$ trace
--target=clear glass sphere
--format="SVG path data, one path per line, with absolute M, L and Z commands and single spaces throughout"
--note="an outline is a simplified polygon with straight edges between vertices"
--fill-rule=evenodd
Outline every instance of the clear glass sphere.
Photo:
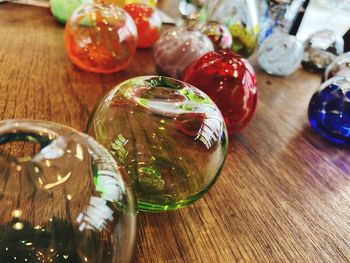
M 347 52 L 335 58 L 332 62 L 326 69 L 323 76 L 323 81 L 325 81 L 333 77 L 338 76 L 350 76 L 350 52 Z
M 92 138 L 73 129 L 59 124 L 49 122 L 22 120 L 0 121 L 0 144 L 19 142 L 31 142 L 41 146 L 37 153 L 28 156 L 14 157 L 0 156 L 0 262 L 8 263 L 25 262 L 35 262 L 50 263 L 54 262 L 95 263 L 119 263 L 129 262 L 133 259 L 136 234 L 136 205 L 131 191 L 124 179 L 126 174 L 117 164 L 109 152 Z
M 219 110 L 209 97 L 201 91 L 186 83 L 171 78 L 154 76 L 131 78 L 118 85 L 97 104 L 89 120 L 87 131 L 113 153 L 114 157 L 121 163 L 126 172 L 137 197 L 138 209 L 146 211 L 162 211 L 178 209 L 194 202 L 206 193 L 215 182 L 223 166 L 227 151 L 227 133 L 224 120 Z

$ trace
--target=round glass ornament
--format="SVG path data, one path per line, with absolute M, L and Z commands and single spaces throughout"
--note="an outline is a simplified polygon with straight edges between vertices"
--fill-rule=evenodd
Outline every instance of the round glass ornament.
M 22 120 L 0 121 L 0 145 L 15 142 L 29 142 L 39 144 L 40 150 L 31 156 L 13 157 L 0 156 L 0 262 L 8 263 L 23 262 L 41 262 L 45 263 L 58 262 L 124 263 L 133 260 L 136 235 L 136 204 L 131 190 L 124 180 L 125 174 L 115 161 L 109 152 L 92 138 L 73 129 L 59 124 L 49 122 Z
M 313 72 L 322 72 L 336 57 L 344 52 L 344 40 L 337 34 L 330 30 L 324 30 L 313 33 L 305 42 L 304 45 L 304 52 L 302 62 L 302 66 L 306 69 Z
M 145 4 L 139 3 L 135 3 L 133 4 L 129 4 L 124 7 L 124 10 L 128 12 L 133 19 L 136 25 L 138 33 L 138 47 L 150 47 L 159 39 L 162 22 L 157 10 L 156 9 Z
M 190 83 L 204 92 L 209 95 L 219 108 L 223 114 L 229 134 L 235 133 L 241 130 L 248 125 L 254 114 L 257 103 L 257 91 L 255 74 L 253 69 L 249 62 L 240 56 L 228 51 L 219 50 L 204 54 L 193 63 L 184 74 L 183 81 Z
M 310 123 L 315 130 L 320 133 L 326 138 L 334 142 L 343 144 L 350 145 L 350 76 L 338 76 L 330 79 L 323 83 L 311 98 L 308 110 L 308 114 Z
M 303 54 L 303 45 L 295 36 L 289 35 L 285 33 L 279 32 L 275 32 L 264 40 L 258 51 L 258 61 L 263 70 L 268 73 L 274 75 L 281 76 L 285 76 L 290 74 L 294 72 L 299 66 L 302 60 Z
M 196 29 L 185 27 L 176 27 L 178 28 L 169 29 L 163 32 L 158 41 L 154 44 L 153 53 L 157 70 L 159 74 L 163 74 L 175 78 L 180 79 L 188 66 L 192 63 L 200 56 L 209 51 L 215 50 L 209 38 Z
M 210 22 L 196 24 L 195 28 L 207 36 L 208 36 L 211 41 L 213 45 L 215 50 L 222 49 L 230 49 L 232 46 L 232 37 L 227 27 L 217 22 L 213 21 L 208 21 Z
M 88 122 L 87 131 L 106 147 L 111 150 L 115 157 L 122 165 L 126 172 L 137 197 L 139 209 L 145 211 L 164 211 L 177 209 L 189 205 L 201 197 L 209 190 L 216 180 L 222 169 L 227 152 L 227 145 L 228 141 L 226 127 L 220 111 L 207 95 L 190 85 L 168 77 L 149 76 L 132 78 L 118 85 L 97 104 Z
M 322 81 L 324 82 L 325 81 L 333 77 L 338 76 L 350 76 L 350 52 L 347 52 L 337 57 L 333 60 L 331 64 L 329 64 L 324 73 Z
M 232 36 L 233 42 L 232 47 L 232 51 L 246 58 L 252 55 L 257 47 L 258 31 L 258 12 L 256 2 L 255 0 L 213 0 L 207 1 L 201 12 L 200 21 L 216 21 L 228 27 Z
M 125 68 L 131 61 L 135 53 L 137 45 L 137 30 L 134 22 L 127 12 L 115 5 L 109 4 L 85 4 L 76 9 L 68 21 L 65 28 L 65 45 L 67 53 L 73 63 L 79 67 L 85 70 L 97 73 L 109 73 L 116 72 Z

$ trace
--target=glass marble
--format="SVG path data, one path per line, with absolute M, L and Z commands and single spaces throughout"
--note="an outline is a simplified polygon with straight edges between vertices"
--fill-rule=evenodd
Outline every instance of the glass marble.
M 161 26 L 162 24 L 161 19 L 156 9 L 145 4 L 139 3 L 129 4 L 124 7 L 124 10 L 128 12 L 133 19 L 136 25 L 138 33 L 138 47 L 150 47 L 159 39 L 160 35 Z
M 335 58 L 331 64 L 329 64 L 324 73 L 323 77 L 323 81 L 327 80 L 335 76 L 350 76 L 350 52 L 347 52 Z
M 213 45 L 215 50 L 222 49 L 230 49 L 232 46 L 232 37 L 227 27 L 217 22 L 213 21 L 208 21 L 210 22 L 203 23 L 199 23 L 194 27 L 204 34 L 209 37 Z
M 304 68 L 310 71 L 317 72 L 322 72 L 336 57 L 344 52 L 344 42 L 342 38 L 331 30 L 323 30 L 314 33 L 305 41 L 304 46 L 304 52 L 303 57 L 302 64 Z
M 255 0 L 210 0 L 212 1 L 207 1 L 201 16 L 206 21 L 216 21 L 228 27 L 233 39 L 232 51 L 244 57 L 248 57 L 252 55 L 257 47 L 258 29 L 258 15 L 257 6 Z
M 125 68 L 131 61 L 135 53 L 137 45 L 137 30 L 134 22 L 127 12 L 115 5 L 109 4 L 85 4 L 76 9 L 66 24 L 64 35 L 66 51 L 72 62 L 79 67 L 85 70 L 97 73 L 109 73 L 116 72 Z
M 320 133 L 326 138 L 334 142 L 343 144 L 350 145 L 350 76 L 338 76 L 330 79 L 323 83 L 317 91 L 313 95 L 309 104 L 308 113 L 310 123 L 315 130 Z
M 162 211 L 178 209 L 194 202 L 205 194 L 213 185 L 220 173 L 227 153 L 227 133 L 225 123 L 219 110 L 207 95 L 190 85 L 168 77 L 148 76 L 132 78 L 118 85 L 97 104 L 89 120 L 87 129 L 89 134 L 93 136 L 113 153 L 115 157 L 124 167 L 137 198 L 139 209 L 145 211 Z
M 182 16 L 186 19 L 190 21 L 197 21 L 200 15 L 201 9 L 206 2 L 208 0 L 180 0 L 179 3 L 179 10 Z
M 95 263 L 125 263 L 133 260 L 136 235 L 136 204 L 131 190 L 125 181 L 125 172 L 117 164 L 108 150 L 92 138 L 73 129 L 56 123 L 30 120 L 9 120 L 0 122 L 0 145 L 18 142 L 29 142 L 37 144 L 41 148 L 32 155 L 19 157 L 0 155 L 0 262 L 6 263 L 29 262 L 37 262 L 50 263 L 54 262 Z
M 155 63 L 158 73 L 167 75 L 174 78 L 180 79 L 187 67 L 192 63 L 200 56 L 209 51 L 213 51 L 214 48 L 209 38 L 196 29 L 184 27 L 179 27 L 175 28 L 169 29 L 162 33 L 159 39 L 154 45 L 153 52 Z
M 270 74 L 280 76 L 285 76 L 290 74 L 294 72 L 299 66 L 302 60 L 303 54 L 303 44 L 294 36 L 289 35 L 285 33 L 279 32 L 275 32 L 265 39 L 261 46 L 259 47 L 258 56 L 258 61 L 263 70 Z
M 183 81 L 190 83 L 210 96 L 222 112 L 229 134 L 235 133 L 241 130 L 248 125 L 254 114 L 257 103 L 257 91 L 255 74 L 253 69 L 249 62 L 240 56 L 229 51 L 218 50 L 204 54 L 193 63 L 184 74 Z

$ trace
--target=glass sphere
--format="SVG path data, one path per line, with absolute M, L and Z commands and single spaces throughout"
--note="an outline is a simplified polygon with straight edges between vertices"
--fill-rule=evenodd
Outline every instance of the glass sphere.
M 129 4 L 136 3 L 141 3 L 146 4 L 153 7 L 156 7 L 158 1 L 156 0 L 95 0 L 95 2 L 102 2 L 109 3 L 113 3 L 117 5 L 122 8 Z
M 257 47 L 258 29 L 258 14 L 256 2 L 255 0 L 212 0 L 206 2 L 204 9 L 201 13 L 203 18 L 200 20 L 211 21 L 216 21 L 228 27 L 232 36 L 233 42 L 232 47 L 232 51 L 244 57 L 248 57 L 252 55 Z
M 323 30 L 313 34 L 305 41 L 304 46 L 304 52 L 302 62 L 303 67 L 308 70 L 316 72 L 322 72 L 334 59 L 338 55 L 342 54 L 344 51 L 344 40 L 337 34 L 330 30 Z
M 137 30 L 134 22 L 127 12 L 112 4 L 85 4 L 76 9 L 68 21 L 65 28 L 65 45 L 67 53 L 74 64 L 85 70 L 98 73 L 109 73 L 116 72 L 125 68 L 131 61 L 135 53 L 137 44 Z
M 338 76 L 330 79 L 323 83 L 320 87 L 314 94 L 311 99 L 308 110 L 309 120 L 313 128 L 328 139 L 334 142 L 350 145 L 350 76 Z
M 209 37 L 213 45 L 215 50 L 224 49 L 230 49 L 232 46 L 232 37 L 227 27 L 217 22 L 213 21 L 208 21 L 210 22 L 203 23 L 199 23 L 194 27 L 204 34 Z
M 333 61 L 326 69 L 323 76 L 323 81 L 325 81 L 335 76 L 350 76 L 350 52 L 347 52 L 335 58 Z
M 255 73 L 248 61 L 230 51 L 218 50 L 204 54 L 193 63 L 184 74 L 183 81 L 187 82 L 193 85 L 208 94 L 218 106 L 224 117 L 229 134 L 235 133 L 241 130 L 248 125 L 254 114 L 257 102 L 257 93 Z
M 206 193 L 215 182 L 222 169 L 227 152 L 227 133 L 225 123 L 219 110 L 207 95 L 190 85 L 171 78 L 154 76 L 132 78 L 118 85 L 97 104 L 90 118 L 87 129 L 88 133 L 93 136 L 113 153 L 115 158 L 121 163 L 126 172 L 137 197 L 139 209 L 145 211 L 162 211 L 178 209 L 194 202 Z
M 301 62 L 303 54 L 303 45 L 295 36 L 289 35 L 285 33 L 275 32 L 265 39 L 259 49 L 258 56 L 258 60 L 261 67 L 268 73 L 274 75 L 281 76 L 285 76 L 290 74 L 294 72 L 299 66 Z
M 0 154 L 0 193 L 1 197 L 0 216 L 0 262 L 8 263 L 25 262 L 41 262 L 45 263 L 58 262 L 124 263 L 133 260 L 136 235 L 136 204 L 131 190 L 124 180 L 125 174 L 115 161 L 109 152 L 92 138 L 73 129 L 59 124 L 49 122 L 22 120 L 0 121 L 0 141 L 1 145 L 14 142 L 31 142 L 40 145 L 40 150 L 31 156 L 15 157 L 7 157 Z
M 180 79 L 188 66 L 192 63 L 200 56 L 209 51 L 215 50 L 209 38 L 197 30 L 185 27 L 179 27 L 167 30 L 162 33 L 159 39 L 154 46 L 153 51 L 156 66 L 158 73 L 166 75 L 175 78 Z
M 161 26 L 162 24 L 161 19 L 156 9 L 145 4 L 139 3 L 135 3 L 133 4 L 129 4 L 124 7 L 124 10 L 128 12 L 133 19 L 136 25 L 138 33 L 138 47 L 150 47 L 159 39 L 160 35 Z

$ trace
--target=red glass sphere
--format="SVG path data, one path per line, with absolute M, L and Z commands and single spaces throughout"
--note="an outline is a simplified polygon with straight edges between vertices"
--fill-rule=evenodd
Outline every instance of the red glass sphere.
M 254 114 L 257 103 L 257 93 L 255 73 L 249 62 L 240 56 L 230 51 L 217 50 L 209 52 L 203 55 L 199 58 L 188 68 L 183 77 L 184 81 L 189 83 L 200 89 L 210 96 L 221 111 L 225 120 L 229 134 L 235 133 L 241 130 L 248 125 Z
M 151 7 L 146 4 L 140 3 L 134 3 L 125 5 L 124 10 L 128 12 L 133 19 L 136 25 L 138 32 L 138 47 L 150 47 L 157 41 L 160 36 L 161 24 L 162 24 L 161 19 L 158 13 L 155 8 Z

